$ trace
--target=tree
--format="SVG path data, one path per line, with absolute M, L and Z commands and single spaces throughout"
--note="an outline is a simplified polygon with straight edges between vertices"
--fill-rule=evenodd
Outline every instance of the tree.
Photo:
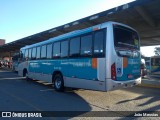
M 160 55 L 160 47 L 155 47 L 154 50 L 155 55 L 158 56 Z

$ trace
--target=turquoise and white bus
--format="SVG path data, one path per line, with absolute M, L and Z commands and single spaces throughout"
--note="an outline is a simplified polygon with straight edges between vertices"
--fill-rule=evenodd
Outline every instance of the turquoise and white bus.
M 26 78 L 41 80 L 47 82 L 53 83 L 54 88 L 58 91 L 63 91 L 65 87 L 78 88 L 96 90 L 103 91 L 107 91 L 120 88 L 125 87 L 133 86 L 141 83 L 140 68 L 141 61 L 140 50 L 140 42 L 139 37 L 136 31 L 132 28 L 126 25 L 114 22 L 107 22 L 95 26 L 80 30 L 75 31 L 56 37 L 52 38 L 48 40 L 24 47 L 20 49 L 21 53 L 21 62 L 18 67 L 18 74 L 21 76 L 26 76 Z
M 149 64 L 151 65 L 150 68 L 150 72 L 151 74 L 160 75 L 160 56 L 154 56 L 150 58 L 151 63 Z
M 12 71 L 17 72 L 18 70 L 18 63 L 19 65 L 18 61 L 19 57 L 19 52 L 15 53 L 12 57 Z

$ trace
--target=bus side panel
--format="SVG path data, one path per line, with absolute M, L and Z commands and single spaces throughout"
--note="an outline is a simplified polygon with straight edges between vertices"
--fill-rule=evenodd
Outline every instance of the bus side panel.
M 39 73 L 45 75 L 43 74 L 49 75 L 51 75 L 55 72 L 53 71 L 58 71 L 62 72 L 62 75 L 68 77 L 74 77 L 83 79 L 92 80 L 96 80 L 97 78 L 97 68 L 94 68 L 94 65 L 92 65 L 92 58 L 82 58 L 80 59 L 69 59 L 53 60 L 47 60 L 31 61 L 29 64 L 29 72 L 32 73 Z
M 151 66 L 151 74 L 160 74 L 160 66 Z
M 69 77 L 84 79 L 90 80 L 97 79 L 97 69 L 92 66 L 92 59 L 90 58 L 84 58 L 79 59 L 75 59 L 61 60 L 60 65 L 56 66 L 58 67 L 58 66 L 62 67 L 60 68 L 64 76 Z
M 89 80 L 76 78 L 64 77 L 65 85 L 67 87 L 79 88 L 86 89 L 97 90 L 102 91 L 106 91 L 106 86 L 104 81 L 101 81 Z
M 23 77 L 23 70 L 29 68 L 27 67 L 28 65 L 28 61 L 24 61 L 26 62 L 20 62 L 22 63 L 18 64 L 18 69 L 17 72 L 18 70 L 18 75 Z
M 31 61 L 29 65 L 29 76 L 34 79 L 41 80 L 48 82 L 52 82 L 52 75 L 54 72 L 55 71 L 59 71 L 62 73 L 64 80 L 64 85 L 67 87 L 82 88 L 87 89 L 100 90 L 104 91 L 106 90 L 105 85 L 105 58 L 81 58 L 79 59 L 71 59 L 53 60 L 46 60 L 48 61 L 43 60 L 35 61 Z
M 30 61 L 28 70 L 29 74 L 29 77 L 33 79 L 40 80 L 47 82 L 52 82 L 52 78 L 53 70 L 54 67 L 53 62 L 52 62 L 48 60 L 40 60 L 38 61 Z
M 98 68 L 97 72 L 98 80 L 101 81 L 105 81 L 106 75 L 106 58 L 98 58 L 98 62 L 97 60 L 98 64 L 98 67 L 97 70 Z
M 69 75 L 71 76 L 69 77 L 64 77 L 65 86 L 70 87 L 79 88 L 90 89 L 95 90 L 106 91 L 106 86 L 105 75 L 106 77 L 105 70 L 105 58 L 92 58 L 91 62 L 90 66 L 91 65 L 88 69 L 84 68 L 83 69 L 82 71 L 79 71 L 80 70 L 82 69 L 78 68 L 74 70 L 70 67 L 69 69 L 72 71 L 70 71 L 72 75 L 74 75 L 74 72 L 78 70 L 78 71 L 82 74 L 78 77 Z M 83 77 L 81 76 L 85 76 L 85 78 Z
M 32 72 L 29 72 L 29 78 L 36 80 L 40 80 L 46 82 L 52 83 L 52 74 L 45 74 Z

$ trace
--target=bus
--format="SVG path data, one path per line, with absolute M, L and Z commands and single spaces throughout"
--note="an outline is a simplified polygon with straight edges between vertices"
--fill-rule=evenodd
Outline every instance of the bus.
M 95 90 L 102 91 L 108 91 L 118 89 L 125 87 L 131 87 L 141 83 L 141 78 L 140 67 L 141 63 L 140 46 L 140 42 L 139 37 L 136 31 L 132 28 L 126 25 L 119 23 L 110 21 L 87 28 L 70 32 L 56 37 L 51 38 L 42 42 L 26 46 L 20 49 L 21 61 L 18 66 L 18 74 L 29 79 L 41 80 L 45 82 L 53 83 L 53 87 L 58 91 L 63 91 L 65 87 Z
M 151 74 L 160 75 L 160 56 L 154 56 L 150 58 L 151 63 L 149 64 L 151 65 L 150 68 L 150 72 Z
M 141 77 L 144 78 L 147 74 L 147 69 L 145 59 L 141 59 Z
M 151 68 L 151 64 L 150 59 L 146 60 L 145 61 L 146 68 L 147 70 L 147 74 L 150 74 L 151 70 L 150 72 Z
M 18 72 L 18 67 L 19 61 L 18 63 L 19 57 L 19 52 L 18 52 L 14 53 L 14 55 L 12 57 L 12 71 L 17 72 Z

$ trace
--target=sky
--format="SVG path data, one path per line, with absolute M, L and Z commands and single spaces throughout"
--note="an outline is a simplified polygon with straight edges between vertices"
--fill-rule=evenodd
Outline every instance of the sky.
M 154 48 L 156 47 L 160 47 L 160 45 L 158 46 L 153 46 L 141 47 L 141 52 L 144 56 L 149 57 L 156 55 L 154 53 Z
M 147 47 L 141 47 L 141 52 L 144 56 L 148 57 L 153 56 L 154 51 L 154 47 L 153 46 L 149 46 Z
M 77 20 L 106 10 L 112 8 L 116 7 L 123 4 L 134 1 L 135 0 L 0 0 L 0 39 L 5 39 L 7 43 L 26 37 L 46 30 Z

